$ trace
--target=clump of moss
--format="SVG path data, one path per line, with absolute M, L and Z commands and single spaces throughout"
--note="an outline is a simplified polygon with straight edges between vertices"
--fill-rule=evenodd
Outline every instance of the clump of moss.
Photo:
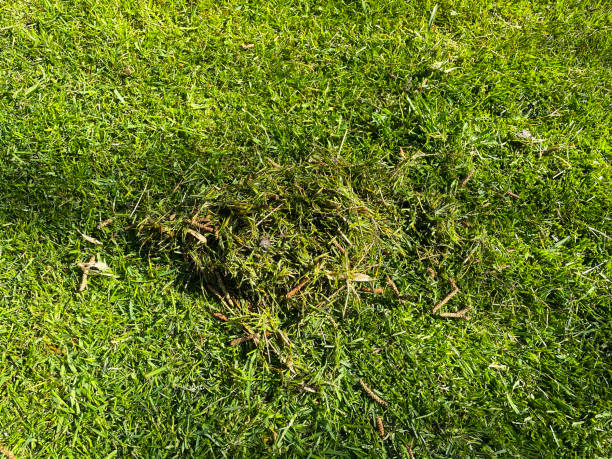
M 146 218 L 139 226 L 141 234 L 156 247 L 177 252 L 184 256 L 210 290 L 238 313 L 263 312 L 284 315 L 296 305 L 316 305 L 329 299 L 339 288 L 359 282 L 374 283 L 384 278 L 384 256 L 400 249 L 406 225 L 406 211 L 398 202 L 393 184 L 399 171 L 382 165 L 350 165 L 334 160 L 317 160 L 286 166 L 271 164 L 251 173 L 245 173 L 223 187 L 205 186 L 184 200 L 178 210 Z

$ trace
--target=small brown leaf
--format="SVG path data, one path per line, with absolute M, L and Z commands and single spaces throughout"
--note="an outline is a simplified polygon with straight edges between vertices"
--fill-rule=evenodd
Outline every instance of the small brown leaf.
M 218 312 L 214 312 L 216 313 L 213 313 L 213 316 L 225 322 L 229 320 L 224 314 Z
M 81 233 L 79 232 L 86 241 L 96 245 L 102 245 L 104 244 L 100 241 L 94 238 L 83 233 Z
M 249 49 L 253 48 L 255 45 L 252 43 L 248 43 L 250 44 L 242 44 L 241 47 L 246 50 Z
M 533 136 L 528 129 L 523 129 L 523 130 L 517 133 L 516 134 L 516 135 L 519 139 L 528 140 L 532 138 Z
M 187 229 L 186 232 L 187 233 L 193 236 L 199 241 L 203 243 L 205 243 L 207 242 L 206 237 L 199 233 L 191 229 Z
M 90 269 L 92 269 L 100 272 L 101 273 L 105 272 L 110 270 L 110 268 L 106 263 L 102 262 L 95 262 L 90 264 Z
M 235 339 L 230 342 L 230 345 L 233 347 L 237 346 L 237 345 L 247 341 L 253 340 L 253 341 L 257 342 L 259 338 L 259 334 L 255 333 L 252 333 Z
M 561 149 L 558 147 L 553 147 L 541 151 L 539 152 L 539 156 L 540 158 L 545 155 L 547 155 L 553 152 L 558 151 Z

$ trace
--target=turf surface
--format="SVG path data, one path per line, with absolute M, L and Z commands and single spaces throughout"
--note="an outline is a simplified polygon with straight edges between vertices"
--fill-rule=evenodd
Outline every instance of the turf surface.
M 612 454 L 611 343 L 612 333 L 612 174 L 610 145 L 612 104 L 612 18 L 608 2 L 537 2 L 273 1 L 267 2 L 14 0 L 0 5 L 0 446 L 18 456 L 313 456 L 440 457 L 483 456 L 605 457 Z M 260 245 L 259 221 L 266 215 L 277 174 L 294 171 L 308 193 L 287 192 L 284 211 L 272 218 L 290 216 L 299 249 L 309 255 L 308 209 L 321 209 L 319 189 L 349 197 L 382 196 L 401 217 L 401 238 L 361 264 L 373 281 L 357 283 L 349 265 L 342 279 L 335 275 L 313 303 L 297 292 L 288 309 L 270 308 L 231 314 L 193 273 L 193 261 L 183 243 L 160 248 L 141 232 L 143 220 L 190 216 L 195 204 L 220 196 L 258 204 L 262 215 L 244 217 L 254 227 L 246 254 L 237 242 L 229 250 L 242 277 L 274 259 Z M 113 277 L 92 276 L 84 292 L 77 292 L 82 273 L 76 265 L 94 254 L 111 267 Z M 441 310 L 447 313 L 469 307 L 470 321 L 434 316 L 430 310 L 452 290 L 454 281 L 460 291 Z M 269 270 L 266 275 L 283 279 L 282 287 L 300 284 L 299 272 Z M 337 237 L 338 257 L 352 249 L 359 227 L 349 241 Z M 233 346 L 229 342 L 246 334 L 246 327 L 263 338 Z M 361 388 L 360 378 L 389 404 L 382 407 Z M 374 253 L 357 244 L 352 255 L 363 261 Z M 396 283 L 401 299 L 386 283 L 386 275 Z M 103 246 L 87 242 L 82 233 L 100 240 Z M 380 438 L 376 418 L 380 417 L 386 433 Z M 316 269 L 317 259 L 298 264 Z M 212 315 L 219 312 L 229 316 L 227 323 Z

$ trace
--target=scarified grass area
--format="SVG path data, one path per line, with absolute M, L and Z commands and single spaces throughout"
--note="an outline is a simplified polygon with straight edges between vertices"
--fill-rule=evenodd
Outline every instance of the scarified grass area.
M 336 158 L 334 164 L 315 160 L 305 164 L 279 165 L 259 169 L 255 173 L 242 175 L 240 181 L 223 187 L 207 186 L 187 203 L 181 199 L 172 215 L 167 211 L 156 219 L 150 215 L 139 225 L 141 238 L 152 245 L 154 252 L 180 252 L 211 293 L 220 298 L 232 314 L 239 312 L 255 313 L 252 318 L 287 316 L 300 304 L 306 313 L 310 307 L 330 303 L 334 297 L 350 297 L 354 291 L 353 283 L 373 283 L 378 277 L 384 280 L 385 256 L 397 250 L 406 255 L 404 247 L 409 244 L 403 228 L 409 225 L 410 209 L 400 208 L 393 198 L 398 198 L 407 205 L 406 193 L 382 185 L 389 179 L 403 177 L 406 172 L 369 164 L 355 165 L 342 164 Z M 168 208 L 167 202 L 162 202 L 161 207 Z M 349 290 L 339 295 L 343 287 Z
M 20 0 L 0 4 L 0 454 L 21 456 L 342 456 L 387 457 L 540 456 L 606 457 L 611 455 L 612 221 L 610 134 L 612 107 L 611 14 L 605 3 L 559 2 L 294 1 L 248 2 L 106 0 L 102 1 Z M 92 270 L 81 293 L 82 269 L 95 255 L 104 276 Z

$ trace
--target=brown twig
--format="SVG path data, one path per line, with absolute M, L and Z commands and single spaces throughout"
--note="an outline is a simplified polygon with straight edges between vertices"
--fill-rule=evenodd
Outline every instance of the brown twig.
M 214 232 L 214 228 L 210 226 L 200 223 L 194 219 L 192 219 L 188 222 L 192 225 L 200 229 L 210 232 Z
M 289 299 L 296 295 L 309 281 L 310 280 L 306 278 L 301 282 L 293 289 L 289 292 L 287 293 L 286 298 Z
M 176 192 L 182 183 L 183 183 L 184 179 L 185 178 L 181 178 L 174 188 L 173 187 L 172 193 Z
M 385 431 L 382 420 L 380 416 L 377 416 L 376 419 L 378 429 L 378 433 L 381 438 L 383 438 L 385 435 Z
M 398 297 L 402 297 L 402 295 L 401 293 L 392 279 L 388 276 L 386 276 L 386 280 L 388 285 L 391 287 L 394 292 Z
M 336 241 L 334 240 L 332 241 L 335 246 L 344 254 L 345 253 L 345 249 Z
M 414 454 L 411 447 L 409 445 L 408 447 L 408 451 L 410 458 L 411 459 L 415 459 Z
M 276 168 L 280 169 L 282 166 L 271 159 L 272 158 L 266 157 L 266 159 L 270 164 Z
M 469 320 L 469 318 L 466 314 L 470 308 L 469 306 L 457 312 L 443 312 L 439 314 L 440 317 L 449 318 L 459 318 L 467 320 Z
M 364 391 L 375 401 L 381 405 L 383 406 L 387 406 L 389 404 L 373 392 L 365 383 L 361 378 L 359 382 Z
M 229 319 L 223 314 L 219 312 L 214 312 L 216 313 L 211 314 L 215 317 L 225 322 L 227 322 Z
M 451 299 L 459 292 L 459 290 L 454 281 L 451 278 L 451 282 L 453 287 L 453 291 L 452 291 L 442 300 L 432 309 L 432 314 L 434 314 Z
M 459 312 L 454 313 L 452 312 L 444 312 L 439 314 L 439 316 L 443 318 L 461 318 L 467 320 L 469 320 L 469 318 L 463 314 Z
M 520 196 L 515 193 L 511 192 L 512 191 L 507 191 L 506 194 L 516 199 L 520 199 Z
M 462 182 L 461 185 L 461 187 L 465 187 L 469 180 L 471 179 L 474 174 L 474 169 L 471 169 L 468 174 Z
M 361 288 L 361 291 L 365 293 L 369 293 L 380 294 L 384 293 L 384 289 L 382 288 L 373 288 L 363 287 L 365 288 Z
M 253 340 L 253 341 L 257 342 L 259 338 L 259 334 L 255 333 L 251 333 L 242 337 L 237 338 L 231 341 L 230 344 L 233 347 L 237 346 L 237 345 L 247 341 Z

